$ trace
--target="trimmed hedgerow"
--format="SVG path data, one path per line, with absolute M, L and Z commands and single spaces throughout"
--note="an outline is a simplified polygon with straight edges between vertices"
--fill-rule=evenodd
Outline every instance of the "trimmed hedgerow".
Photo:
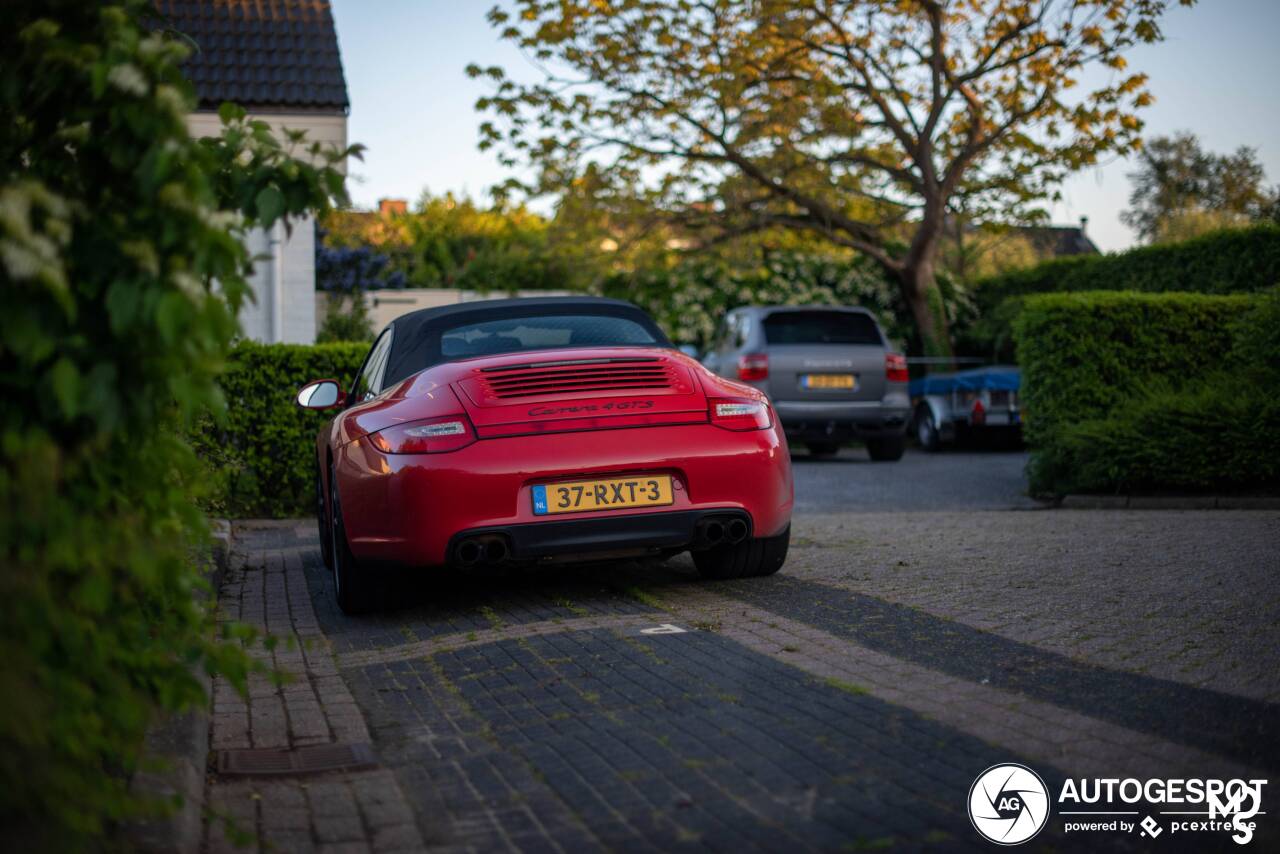
M 1280 401 L 1257 386 L 1240 387 L 1238 377 L 1223 372 L 1178 391 L 1164 390 L 1140 396 L 1114 409 L 1107 417 L 1065 424 L 1038 465 L 1043 487 L 1058 493 L 1085 492 L 1139 493 L 1144 492 L 1228 492 L 1273 490 L 1280 486 Z
M 1255 292 L 1267 289 L 1280 280 L 1280 226 L 1265 224 L 1245 229 L 1224 230 L 1179 243 L 1142 247 L 1115 254 L 1062 258 L 979 280 L 971 287 L 978 317 L 956 334 L 960 349 L 1007 359 L 1011 356 L 1011 325 L 1025 297 L 1043 293 L 1109 290 L 1226 294 Z
M 234 349 L 220 382 L 227 400 L 226 416 L 219 424 L 207 423 L 193 438 L 198 451 L 212 468 L 217 486 L 218 512 L 234 518 L 304 516 L 314 511 L 315 439 L 324 416 L 295 406 L 297 389 L 310 380 L 333 378 L 347 389 L 370 346 L 362 343 L 333 343 L 310 345 L 240 343 Z
M 1023 379 L 1022 399 L 1026 410 L 1025 435 L 1033 453 L 1029 469 L 1032 491 L 1063 493 L 1077 491 L 1249 489 L 1274 481 L 1275 467 L 1257 463 L 1275 444 L 1275 409 L 1268 400 L 1266 372 L 1279 356 L 1270 330 L 1275 296 L 1092 292 L 1028 297 L 1014 327 Z
M 1049 292 L 1108 290 L 1131 290 L 1147 292 L 1184 292 L 1224 294 L 1261 291 L 1280 281 L 1280 225 L 1262 224 L 1251 228 L 1223 230 L 1178 243 L 1141 247 L 1110 255 L 1078 256 L 1051 260 L 1029 268 L 1011 271 L 978 281 L 974 288 L 975 295 L 985 305 L 993 305 L 1010 296 Z

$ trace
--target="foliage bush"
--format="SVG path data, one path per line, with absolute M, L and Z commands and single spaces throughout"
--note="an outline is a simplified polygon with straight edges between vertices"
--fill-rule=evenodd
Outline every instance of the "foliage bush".
M 1236 377 L 1222 372 L 1180 390 L 1163 390 L 1137 396 L 1105 417 L 1066 424 L 1053 446 L 1052 464 L 1041 467 L 1052 480 L 1043 486 L 1057 493 L 1084 492 L 1222 492 L 1274 490 L 1280 486 L 1280 401 L 1257 385 L 1240 388 Z
M 334 378 L 347 389 L 369 348 L 365 343 L 332 343 L 313 346 L 243 342 L 235 347 L 220 382 L 227 400 L 226 416 L 220 424 L 207 424 L 192 437 L 197 450 L 213 469 L 218 512 L 236 518 L 305 516 L 314 511 L 315 444 L 322 415 L 295 406 L 297 388 L 313 379 Z
M 1020 298 L 1040 293 L 1115 290 L 1220 294 L 1256 292 L 1270 287 L 1280 280 L 1280 226 L 1262 225 L 1251 228 L 1221 231 L 1179 243 L 1143 247 L 1112 255 L 1059 258 L 1031 267 L 979 280 L 972 287 L 977 318 L 957 335 L 959 350 L 1006 359 L 1010 355 L 1011 323 L 1019 310 Z
M 1270 389 L 1265 373 L 1280 357 L 1275 345 L 1273 295 L 1138 294 L 1129 291 L 1028 296 L 1014 327 L 1019 363 L 1022 367 L 1025 434 L 1033 452 L 1029 470 L 1033 492 L 1248 488 L 1274 478 L 1275 466 L 1239 465 L 1260 458 L 1275 442 L 1275 433 L 1257 432 L 1274 421 L 1276 411 L 1267 399 Z
M 324 242 L 326 231 L 318 229 L 315 257 L 316 290 L 326 293 L 325 317 L 317 334 L 317 341 L 323 343 L 339 341 L 373 341 L 374 331 L 365 298 L 366 291 L 378 289 L 402 289 L 407 285 L 403 272 L 388 269 L 392 258 L 365 247 L 329 247 Z
M 340 298 L 330 297 L 327 302 L 323 319 L 316 335 L 316 343 L 353 342 L 372 342 L 375 336 L 368 307 L 362 294 L 349 298 Z
M 327 245 L 336 249 L 369 247 L 391 259 L 388 273 L 401 275 L 409 288 L 454 288 L 503 294 L 522 290 L 583 289 L 590 278 L 576 261 L 583 248 L 553 239 L 550 220 L 524 207 L 499 204 L 486 208 L 469 199 L 447 195 L 435 198 L 425 193 L 413 211 L 389 216 L 337 210 L 325 219 Z
M 86 3 L 75 0 L 20 0 L 6 4 L 0 49 L 0 287 L 5 296 L 0 329 L 0 651 L 0 819 L 8 844 L 24 850 L 93 850 L 112 823 L 145 809 L 126 791 L 148 723 L 156 714 L 206 702 L 192 668 L 221 672 L 242 683 L 248 661 L 238 647 L 216 639 L 212 616 L 192 595 L 203 582 L 190 550 L 204 535 L 205 523 L 191 496 L 201 486 L 197 460 L 182 438 L 195 415 L 221 406 L 215 377 L 236 328 L 235 312 L 247 293 L 243 230 L 319 206 L 342 188 L 342 176 L 328 165 L 343 153 L 303 147 L 319 163 L 294 160 L 263 125 L 228 107 L 221 137 L 194 142 L 185 124 L 195 100 L 177 65 L 189 48 L 139 22 L 155 18 L 150 0 Z

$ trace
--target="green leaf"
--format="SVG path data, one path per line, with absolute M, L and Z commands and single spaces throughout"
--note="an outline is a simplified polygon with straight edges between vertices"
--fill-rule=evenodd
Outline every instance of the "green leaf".
M 285 211 L 285 197 L 275 186 L 268 186 L 259 191 L 255 200 L 258 221 L 264 227 L 270 227 Z
M 186 297 L 176 292 L 168 292 L 161 297 L 156 313 L 156 325 L 162 340 L 165 344 L 172 344 L 177 340 L 185 319 L 190 309 L 190 302 Z
M 135 320 L 139 303 L 140 289 L 133 281 L 121 280 L 112 283 L 107 292 L 105 302 L 112 331 L 118 334 L 126 329 Z
M 49 379 L 50 386 L 58 403 L 63 415 L 68 419 L 73 418 L 79 410 L 80 386 L 80 376 L 75 366 L 69 358 L 62 356 L 54 365 L 50 372 Z
M 221 121 L 224 125 L 236 120 L 241 120 L 246 116 L 246 112 L 243 108 L 236 104 L 231 102 L 223 102 L 218 109 L 218 114 Z

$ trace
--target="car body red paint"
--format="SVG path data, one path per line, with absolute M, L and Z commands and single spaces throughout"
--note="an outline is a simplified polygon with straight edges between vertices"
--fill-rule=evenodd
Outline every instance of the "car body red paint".
M 519 403 L 485 406 L 474 401 L 465 389 L 479 380 L 482 368 L 529 363 L 530 354 L 520 353 L 442 364 L 409 378 L 381 396 L 341 412 L 318 436 L 317 459 L 330 458 L 342 491 L 344 520 L 351 551 L 358 559 L 416 566 L 441 566 L 449 562 L 448 547 L 455 534 L 469 530 L 550 521 L 534 515 L 530 490 L 537 483 L 639 474 L 671 474 L 675 482 L 675 504 L 665 507 L 556 515 L 557 522 L 596 518 L 603 514 L 643 515 L 694 509 L 740 509 L 747 513 L 758 536 L 775 536 L 789 525 L 794 495 L 789 454 L 776 416 L 769 429 L 745 432 L 728 431 L 709 423 L 708 397 L 745 398 L 767 404 L 765 396 L 753 388 L 717 377 L 680 352 L 655 348 L 538 350 L 537 362 L 587 360 L 642 355 L 657 358 L 682 378 L 683 395 L 596 392 L 523 398 Z M 479 439 L 459 450 L 435 454 L 394 454 L 378 451 L 367 435 L 390 426 L 457 414 L 470 417 Z M 610 419 L 626 421 L 628 415 L 668 416 L 686 423 L 611 426 Z M 486 428 L 519 428 L 522 434 L 486 437 Z M 654 403 L 642 410 L 632 408 L 649 401 Z

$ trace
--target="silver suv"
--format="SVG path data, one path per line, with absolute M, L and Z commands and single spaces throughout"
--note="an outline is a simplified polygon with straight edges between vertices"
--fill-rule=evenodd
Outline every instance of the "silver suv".
M 743 307 L 728 312 L 702 361 L 706 367 L 720 375 L 740 380 L 768 393 L 790 440 L 805 443 L 813 455 L 834 455 L 845 441 L 863 440 L 873 461 L 896 461 L 903 455 L 910 408 L 906 359 L 894 351 L 871 312 L 859 308 L 827 306 Z

